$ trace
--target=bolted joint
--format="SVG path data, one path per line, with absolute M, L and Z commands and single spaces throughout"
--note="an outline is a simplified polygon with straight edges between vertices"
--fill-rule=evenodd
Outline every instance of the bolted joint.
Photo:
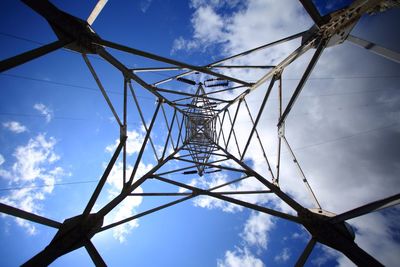
M 42 251 L 23 265 L 21 266 L 48 266 L 59 257 L 86 245 L 89 240 L 101 229 L 104 217 L 94 213 L 86 216 L 82 215 L 75 216 L 65 220 L 48 246 Z
M 122 125 L 120 128 L 120 140 L 121 142 L 126 140 L 128 138 L 127 133 L 127 125 Z
M 283 123 L 279 125 L 278 126 L 278 137 L 281 138 L 285 136 L 285 124 Z

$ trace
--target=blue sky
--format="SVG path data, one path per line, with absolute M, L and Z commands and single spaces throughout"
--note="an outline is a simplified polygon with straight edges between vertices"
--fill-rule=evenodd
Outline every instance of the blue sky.
M 0 74 L 0 201 L 60 221 L 81 213 L 101 176 L 119 137 L 119 128 L 80 54 L 59 50 Z M 380 198 L 398 193 L 400 186 L 398 178 L 400 96 L 398 92 L 400 69 L 396 64 L 345 42 L 344 44 L 326 50 L 288 121 L 287 136 L 324 209 L 339 213 Z M 310 238 L 308 233 L 298 225 L 208 198 L 200 197 L 141 218 L 115 231 L 111 230 L 96 235 L 92 240 L 109 266 L 292 266 Z M 203 65 L 222 58 L 310 28 L 313 23 L 297 1 L 211 1 L 203 0 L 183 1 L 161 0 L 109 1 L 93 25 L 93 29 L 104 39 L 197 65 Z M 52 41 L 56 38 L 46 21 L 19 1 L 6 0 L 0 2 L 0 57 L 4 59 Z M 6 216 L 0 216 L 0 266 L 19 266 L 45 247 L 56 233 L 54 229 Z M 396 252 L 400 248 L 398 224 L 399 208 L 392 209 L 350 221 L 357 231 L 356 242 L 388 266 L 394 266 L 400 259 Z M 399 10 L 391 10 L 384 13 L 361 19 L 353 34 L 398 51 L 399 39 Z M 123 80 L 121 74 L 103 60 L 90 56 L 91 60 L 119 115 L 122 110 Z M 312 206 L 287 152 L 283 156 L 282 189 L 306 206 Z M 129 103 L 128 134 L 128 162 L 132 166 L 145 134 L 132 98 Z M 105 222 L 123 218 L 175 199 L 174 197 L 144 198 L 133 197 L 108 217 Z M 276 158 L 276 104 L 271 103 L 263 114 L 259 130 L 272 158 Z M 297 41 L 232 62 L 239 64 L 275 64 L 298 45 Z M 306 266 L 351 266 L 344 256 L 322 246 L 316 246 Z M 312 53 L 307 53 L 284 72 L 284 103 L 294 89 Z M 121 186 L 121 165 L 117 162 L 95 208 L 97 210 L 114 196 Z M 88 17 L 96 1 L 51 1 L 59 8 L 83 19 Z M 82 248 L 55 260 L 53 266 L 90 266 L 92 262 L 86 251 Z M 179 181 L 206 187 L 239 175 L 232 172 L 220 172 L 200 179 L 195 175 L 181 177 Z M 155 98 L 147 91 L 133 84 L 148 125 L 156 106 Z M 166 66 L 135 56 L 131 56 L 109 49 L 113 54 L 130 67 Z M 166 125 L 159 116 L 152 136 L 157 148 L 165 142 Z M 177 192 L 178 188 L 151 181 L 140 188 L 145 192 L 164 191 Z M 246 161 L 259 171 L 266 170 L 253 143 Z M 142 175 L 156 163 L 149 145 L 139 168 Z M 248 96 L 253 115 L 260 106 L 265 87 Z M 272 205 L 278 209 L 289 210 L 270 197 L 253 197 L 250 202 Z M 225 73 L 253 81 L 261 76 L 259 72 L 229 71 Z M 173 73 L 172 71 L 140 76 L 153 83 Z M 244 135 L 249 127 L 248 117 L 240 116 L 236 130 Z M 260 189 L 260 185 L 250 180 L 229 189 Z M 174 82 L 170 88 L 192 92 L 196 89 Z M 318 4 L 322 13 L 333 7 Z M 200 80 L 207 76 L 191 75 L 191 79 Z M 176 167 L 185 167 L 184 163 L 174 163 Z

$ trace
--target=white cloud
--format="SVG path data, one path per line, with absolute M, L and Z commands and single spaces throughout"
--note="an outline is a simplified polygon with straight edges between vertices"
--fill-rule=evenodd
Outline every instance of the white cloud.
M 312 265 L 319 266 L 326 266 L 326 263 L 329 261 L 337 259 L 337 258 L 341 257 L 344 259 L 346 258 L 340 254 L 340 253 L 333 249 L 317 243 L 316 246 L 321 248 L 323 252 L 321 253 L 311 260 Z M 349 261 L 347 261 L 346 265 L 341 265 L 344 266 L 355 266 Z M 340 259 L 337 261 L 340 262 Z
M 299 3 L 287 0 L 279 1 L 251 0 L 242 5 L 238 5 L 237 1 L 214 1 L 193 1 L 191 6 L 195 9 L 191 21 L 193 28 L 193 34 L 192 38 L 184 38 L 181 36 L 174 41 L 172 51 L 173 53 L 179 50 L 192 50 L 194 49 L 203 50 L 209 46 L 219 44 L 223 44 L 222 49 L 226 55 L 231 55 L 283 37 L 287 33 L 295 33 L 305 30 L 304 24 L 311 26 L 310 20 L 299 8 Z M 257 57 L 249 57 L 253 60 L 262 60 L 265 65 L 265 58 L 272 58 L 258 55 Z M 226 7 L 239 7 L 226 14 Z M 272 49 L 273 53 L 267 53 L 275 58 L 278 50 Z M 296 16 L 296 20 L 292 19 Z
M 140 8 L 143 13 L 146 13 L 150 6 L 152 2 L 152 0 L 141 0 L 140 3 Z
M 190 6 L 193 8 L 198 8 L 204 6 L 210 6 L 214 8 L 218 8 L 226 6 L 226 7 L 231 8 L 236 7 L 239 3 L 240 5 L 241 0 L 194 0 L 190 1 Z
M 46 199 L 46 195 L 52 193 L 55 182 L 65 175 L 63 168 L 53 165 L 60 158 L 54 151 L 56 140 L 52 137 L 47 138 L 45 134 L 40 134 L 35 137 L 30 139 L 25 146 L 18 146 L 15 150 L 13 154 L 15 161 L 9 170 L 0 167 L 0 177 L 7 180 L 10 185 L 20 187 L 22 189 L 13 190 L 7 195 L 0 198 L 0 202 L 13 206 L 32 213 L 40 214 L 42 210 L 42 202 Z M 29 222 L 16 217 L 17 224 L 25 228 L 29 234 L 35 234 L 36 230 L 35 226 Z
M 225 256 L 223 260 L 218 260 L 217 265 L 219 267 L 263 267 L 265 266 L 261 260 L 253 255 L 248 249 L 235 248 L 234 252 L 229 250 L 225 252 Z
M 210 6 L 202 6 L 196 10 L 191 21 L 194 27 L 195 32 L 194 33 L 194 38 L 200 40 L 204 43 L 216 42 L 220 42 L 223 37 L 222 27 L 224 25 L 222 17 L 217 14 Z
M 397 122 L 400 115 L 398 94 L 386 89 L 397 88 L 395 82 L 386 80 L 378 85 L 383 90 L 376 94 L 339 95 L 364 90 L 374 90 L 377 86 L 371 79 L 326 80 L 309 80 L 291 113 L 287 121 L 286 134 L 308 179 L 323 207 L 327 210 L 339 213 L 380 198 L 395 194 L 400 185 L 396 175 L 400 171 L 398 147 L 398 128 L 387 128 L 381 131 L 372 131 L 368 130 Z M 225 1 L 211 0 L 193 0 L 191 4 L 194 9 L 192 20 L 193 36 L 189 38 L 180 37 L 175 40 L 173 50 L 194 50 L 201 51 L 215 45 L 221 49 L 225 55 L 232 55 L 307 29 L 312 25 L 310 18 L 304 11 L 298 1 L 278 1 L 250 0 L 243 6 L 230 12 L 221 9 Z M 344 43 L 343 45 L 326 49 L 312 75 L 318 77 L 358 76 L 363 72 L 364 76 L 389 73 L 398 74 L 398 70 L 388 63 L 367 52 Z M 387 265 L 396 265 L 397 255 L 389 252 L 398 250 L 398 243 L 393 240 L 393 227 L 389 222 L 398 220 L 398 216 L 379 215 L 367 216 L 352 221 L 358 230 L 356 240 L 359 245 Z M 292 160 L 284 147 L 281 165 L 281 188 L 307 207 L 313 206 Z M 264 113 L 258 128 L 272 166 L 276 165 L 276 121 L 271 120 L 277 109 L 275 87 Z M 296 41 L 229 62 L 233 64 L 275 64 L 300 44 Z M 298 82 L 286 78 L 296 78 L 301 76 L 313 52 L 311 50 L 284 71 L 284 105 Z M 253 168 L 262 173 L 267 173 L 266 165 L 256 142 L 252 141 L 248 150 L 246 159 L 250 161 Z M 240 210 L 218 200 L 203 197 L 196 200 L 195 205 L 207 208 L 219 208 L 226 211 L 235 211 Z M 379 15 L 363 25 L 365 29 L 355 27 L 355 35 L 373 36 L 375 27 L 377 33 L 382 27 Z M 247 97 L 253 117 L 256 115 L 267 86 L 262 86 Z M 240 112 L 237 120 L 235 129 L 238 136 L 245 137 L 251 128 L 247 112 Z M 260 76 L 260 72 L 249 72 L 230 70 L 222 73 L 254 81 Z M 332 254 L 344 267 L 348 261 L 344 256 Z M 207 13 L 211 14 L 211 23 L 215 28 L 202 27 L 207 23 Z M 219 96 L 229 100 L 234 95 L 226 93 Z M 243 148 L 246 138 L 239 138 L 239 146 Z M 253 203 L 269 201 L 267 199 L 252 199 Z M 235 154 L 236 148 L 232 139 L 231 153 Z M 361 105 L 369 105 L 366 109 L 355 109 Z M 200 185 L 205 184 L 200 178 L 195 184 Z M 331 94 L 331 97 L 317 97 L 323 94 Z M 238 184 L 227 189 L 238 190 Z M 324 140 L 337 140 L 341 141 L 329 143 Z M 211 185 L 216 178 L 212 178 L 207 184 Z M 347 139 L 340 136 L 354 136 Z M 221 181 L 228 179 L 222 176 Z M 254 180 L 248 184 L 256 184 Z M 230 112 L 234 113 L 236 106 Z M 273 204 L 280 205 L 280 201 Z M 284 206 L 278 207 L 285 210 Z
M 193 200 L 194 205 L 200 207 L 210 209 L 220 209 L 225 212 L 236 212 L 242 210 L 241 206 L 236 205 L 223 201 L 213 197 L 205 196 L 199 196 Z M 217 186 L 221 184 L 226 183 L 226 176 L 219 173 L 215 173 L 208 178 L 202 177 L 192 179 L 189 185 L 197 187 L 206 189 Z M 231 186 L 227 186 L 222 189 L 230 191 L 234 188 Z M 182 192 L 187 191 L 182 188 L 178 191 Z
M 193 200 L 194 205 L 200 207 L 210 209 L 220 209 L 225 212 L 235 212 L 242 211 L 243 207 L 238 205 L 227 202 L 213 197 L 205 196 L 199 196 Z M 218 172 L 220 173 L 216 173 L 201 177 L 195 178 L 191 180 L 190 185 L 204 189 L 208 189 L 225 183 L 234 178 L 228 179 L 228 175 L 222 172 Z M 223 191 L 246 191 L 265 190 L 265 186 L 258 181 L 253 178 L 248 178 L 237 183 L 225 186 L 214 191 L 214 192 Z M 266 203 L 270 200 L 271 196 L 270 194 L 252 194 L 248 195 L 238 195 L 234 198 L 244 201 L 255 204 L 259 204 Z M 180 193 L 186 191 L 185 189 L 180 189 Z
M 136 214 L 136 209 L 142 202 L 143 197 L 139 196 L 133 196 L 129 197 L 120 203 L 119 206 L 108 215 L 106 216 L 105 221 L 105 225 L 130 217 Z M 106 182 L 110 185 L 108 192 L 108 198 L 113 198 L 118 195 L 121 191 L 123 183 L 123 166 L 122 162 L 117 162 L 114 166 Z M 113 228 L 113 237 L 122 243 L 126 241 L 126 236 L 130 234 L 133 230 L 139 226 L 138 220 L 133 220 L 129 222 Z M 139 165 L 137 173 L 134 177 L 141 177 L 151 169 L 154 166 L 150 164 L 147 165 L 141 162 Z M 126 171 L 127 178 L 128 180 L 133 168 L 131 165 L 128 165 Z M 142 193 L 143 189 L 139 187 L 133 192 L 138 193 Z
M 132 201 L 132 199 L 127 199 L 120 203 L 115 213 L 114 212 L 113 220 L 118 221 L 129 217 L 135 214 L 136 212 L 135 208 L 140 205 L 142 199 L 140 196 L 140 201 Z M 119 241 L 121 243 L 125 242 L 126 240 L 126 236 L 130 234 L 134 228 L 140 227 L 139 226 L 138 220 L 132 220 L 122 225 L 116 226 L 118 227 L 113 228 L 113 237 Z M 137 191 L 140 193 L 141 189 Z M 136 199 L 139 197 L 135 197 Z
M 193 38 L 192 40 L 188 40 L 180 36 L 174 40 L 173 45 L 171 52 L 173 54 L 180 50 L 188 50 L 197 49 L 210 44 L 219 43 L 225 41 L 224 32 L 224 18 L 218 15 L 212 7 L 207 5 L 203 6 L 203 5 L 196 9 L 191 20 L 194 29 Z
M 50 108 L 45 105 L 41 103 L 37 103 L 35 104 L 34 104 L 33 108 L 38 111 L 44 116 L 45 116 L 46 122 L 50 122 L 53 117 L 53 112 Z
M 362 248 L 369 253 L 373 253 L 374 257 L 375 257 L 382 262 L 384 262 L 386 266 L 396 266 L 400 259 L 399 253 L 392 253 L 395 251 L 400 251 L 400 245 L 398 241 L 396 241 L 396 236 L 398 236 L 398 230 L 396 230 L 398 220 L 399 208 L 394 208 L 386 217 L 380 213 L 373 213 L 351 221 L 357 232 L 357 236 L 356 241 L 360 246 Z M 339 256 L 339 266 L 348 266 L 349 260 L 343 256 Z
M 283 250 L 279 254 L 274 257 L 274 261 L 279 263 L 283 263 L 287 262 L 290 258 L 291 254 L 289 248 L 283 248 Z
M 263 213 L 257 212 L 252 212 L 245 224 L 243 232 L 241 234 L 242 239 L 250 246 L 256 246 L 263 249 L 267 249 L 268 239 L 268 232 L 274 227 L 275 223 L 272 216 Z
M 25 126 L 20 123 L 16 121 L 11 121 L 3 123 L 3 127 L 4 127 L 15 133 L 22 133 L 26 131 L 28 131 L 27 130 L 26 126 Z
M 127 131 L 127 134 L 128 138 L 126 142 L 126 151 L 128 155 L 131 155 L 140 151 L 144 138 L 144 134 L 143 131 L 137 131 L 133 130 L 131 131 Z M 112 154 L 114 152 L 118 145 L 120 141 L 119 139 L 116 139 L 114 143 L 110 145 L 105 148 L 106 151 Z
M 3 155 L 0 154 L 0 167 L 5 161 L 5 160 L 3 156 Z

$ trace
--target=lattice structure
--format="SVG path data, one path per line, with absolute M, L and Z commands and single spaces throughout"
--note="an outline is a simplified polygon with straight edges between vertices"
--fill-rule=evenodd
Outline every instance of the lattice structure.
M 354 241 L 354 235 L 346 220 L 397 204 L 400 199 L 399 194 L 362 206 L 338 215 L 327 212 L 322 209 L 307 180 L 286 138 L 284 128 L 286 120 L 322 52 L 328 47 L 341 44 L 345 40 L 355 43 L 396 62 L 400 61 L 399 54 L 350 35 L 351 30 L 363 14 L 379 10 L 394 2 L 371 0 L 355 1 L 348 7 L 322 17 L 310 0 L 300 1 L 316 23 L 311 29 L 209 64 L 205 66 L 195 66 L 108 41 L 97 35 L 90 25 L 100 11 L 104 1 L 100 1 L 87 22 L 72 16 L 58 9 L 48 1 L 23 0 L 23 2 L 47 20 L 59 39 L 52 43 L 0 62 L 0 71 L 4 71 L 62 47 L 81 53 L 120 128 L 120 140 L 112 157 L 82 213 L 61 223 L 5 204 L 0 204 L 0 212 L 5 213 L 57 229 L 57 233 L 49 245 L 27 262 L 23 266 L 41 266 L 50 264 L 57 258 L 78 248 L 85 247 L 96 266 L 105 266 L 106 264 L 90 240 L 95 234 L 198 196 L 209 196 L 300 224 L 313 236 L 296 264 L 300 266 L 305 263 L 315 244 L 319 242 L 342 252 L 359 266 L 382 266 L 379 262 L 359 247 Z M 279 101 L 279 117 L 277 125 L 279 144 L 277 167 L 273 168 L 270 163 L 257 127 L 264 108 L 276 83 L 278 83 Z M 282 143 L 287 146 L 314 203 L 314 207 L 304 207 L 280 188 L 280 152 Z M 119 116 L 87 54 L 97 54 L 122 73 L 124 78 L 123 101 L 124 105 L 123 114 Z M 126 199 L 133 196 L 183 196 L 178 199 L 108 225 L 103 225 L 104 217 Z M 301 45 L 275 66 L 240 66 L 227 64 L 231 60 L 284 43 L 298 38 L 302 39 Z M 130 93 L 139 114 L 139 121 L 145 130 L 141 148 L 135 160 L 129 178 L 125 175 L 127 168 L 127 101 Z M 286 107 L 282 106 L 282 74 L 284 69 L 308 50 L 316 49 Z M 122 190 L 115 198 L 94 213 L 93 208 L 120 154 L 122 157 L 124 174 L 121 178 Z M 241 175 L 226 183 L 207 189 L 192 186 L 170 177 L 178 177 L 183 174 L 202 174 L 223 171 Z M 130 69 L 107 51 L 107 47 L 171 65 L 167 67 L 141 68 Z M 271 206 L 250 203 L 229 195 L 246 195 L 251 194 L 271 194 L 290 207 L 294 212 L 286 213 Z M 260 174 L 245 162 L 245 157 L 254 136 L 270 173 Z M 228 68 L 257 69 L 265 70 L 264 75 L 254 83 L 249 82 L 222 74 L 219 70 Z M 186 192 L 136 192 L 137 187 L 145 183 L 151 183 L 152 179 L 183 188 Z M 245 142 L 245 146 L 241 148 L 234 128 L 239 113 L 247 113 L 252 126 Z M 148 117 L 137 99 L 137 93 L 140 89 L 150 93 L 158 100 L 154 112 Z M 225 187 L 239 182 L 249 178 L 264 186 L 266 190 L 246 191 L 220 191 Z M 246 97 L 267 83 L 265 95 L 255 117 L 252 116 Z M 175 76 L 150 84 L 138 75 L 143 72 L 152 72 L 161 70 L 178 71 Z M 148 146 L 156 161 L 154 167 L 143 175 L 139 175 L 138 168 Z M 151 134 L 157 124 L 163 124 L 168 131 L 162 140 L 164 144 L 162 151 L 158 151 Z M 160 87 L 173 81 L 183 81 L 195 87 L 195 93 L 186 92 Z M 208 87 L 185 78 L 196 71 L 210 77 L 209 81 L 225 81 L 218 84 L 209 83 Z M 166 165 L 173 160 L 187 165 L 178 169 Z M 233 97 L 225 100 L 224 92 L 231 92 Z
M 186 126 L 186 141 L 188 144 L 189 151 L 193 160 L 196 164 L 199 176 L 203 176 L 204 170 L 212 153 L 216 148 L 214 144 L 217 140 L 216 129 L 216 116 L 213 107 L 215 107 L 209 99 L 203 97 L 207 95 L 203 88 L 202 84 L 199 84 L 195 95 L 186 112 L 185 122 Z

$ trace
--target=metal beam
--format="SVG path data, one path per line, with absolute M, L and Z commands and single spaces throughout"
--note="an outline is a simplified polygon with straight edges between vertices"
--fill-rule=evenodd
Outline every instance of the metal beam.
M 98 40 L 98 44 L 102 45 L 132 54 L 137 55 L 144 57 L 161 62 L 197 71 L 211 75 L 247 86 L 250 86 L 251 84 L 244 81 L 214 72 L 206 68 L 202 67 L 195 66 L 175 60 L 164 57 L 154 54 L 126 46 L 109 41 L 102 39 Z
M 244 56 L 273 46 L 293 40 L 303 36 L 306 32 L 307 31 L 303 31 L 303 32 L 298 33 L 281 39 L 276 41 L 272 42 L 266 44 L 234 55 L 228 57 L 214 62 L 209 64 L 203 67 L 208 67 L 215 66 L 224 62 Z M 165 79 L 164 79 L 153 84 L 153 85 L 157 86 L 163 83 L 176 79 L 176 78 L 185 76 L 193 73 L 196 71 L 188 71 L 172 77 Z
M 124 146 L 126 141 L 126 137 L 124 137 L 120 142 L 117 147 L 112 157 L 105 170 L 90 199 L 83 213 L 83 214 L 87 216 L 90 212 L 94 205 L 97 199 L 100 194 L 102 189 L 105 184 L 110 173 L 121 151 L 123 146 Z
M 97 266 L 95 267 L 104 267 L 108 266 L 106 264 L 97 250 L 91 241 L 88 239 L 85 245 L 85 247 L 94 264 Z
M 0 213 L 4 213 L 17 217 L 37 223 L 58 229 L 62 224 L 56 221 L 37 215 L 11 206 L 1 203 L 0 204 Z
M 400 194 L 396 194 L 387 198 L 382 199 L 359 207 L 341 214 L 336 216 L 329 220 L 333 223 L 338 223 L 351 219 L 370 213 L 377 211 L 396 205 L 400 204 Z
M 300 256 L 298 260 L 295 265 L 297 267 L 303 267 L 305 264 L 314 247 L 317 242 L 316 243 L 316 239 L 312 238 L 311 238 L 309 242 L 308 242 L 306 247 Z
M 188 185 L 162 177 L 156 175 L 155 179 L 184 188 L 191 190 L 196 193 L 203 195 L 207 195 L 216 198 L 229 202 L 258 211 L 268 214 L 297 223 L 301 223 L 301 221 L 298 217 L 278 211 L 268 208 L 260 206 L 240 200 L 222 195 L 216 192 L 212 192 L 209 190 L 205 190 Z
M 386 58 L 394 62 L 399 63 L 400 63 L 400 53 L 386 48 L 372 42 L 356 37 L 352 35 L 349 35 L 346 40 L 358 46 L 366 49 L 376 54 Z
M 319 27 L 323 25 L 325 21 L 317 9 L 315 5 L 312 1 L 313 0 L 299 0 L 303 6 L 304 8 L 310 16 L 317 26 L 319 26 Z
M 326 45 L 326 41 L 320 41 L 316 50 L 311 60 L 297 86 L 282 115 L 279 120 L 278 125 L 279 128 L 285 120 L 302 90 L 308 78 L 316 64 L 322 53 Z
M 15 67 L 19 65 L 23 64 L 34 59 L 42 56 L 61 48 L 70 43 L 72 42 L 68 40 L 58 40 L 49 44 L 41 46 L 41 47 L 25 52 L 21 54 L 1 61 L 0 64 L 0 72 L 2 72 Z
M 274 85 L 275 80 L 275 76 L 273 77 L 272 77 L 271 81 L 267 89 L 261 105 L 255 121 L 252 128 L 241 157 L 240 159 L 243 160 L 243 159 L 248 148 L 254 133 L 256 130 L 256 128 L 260 119 L 265 107 L 265 105 L 269 97 L 271 92 Z
M 82 54 L 82 56 L 91 73 L 97 84 L 103 96 L 112 112 L 116 120 L 120 127 L 123 127 L 123 124 L 120 119 L 112 104 L 112 103 L 107 94 L 103 86 L 90 61 L 86 54 Z

